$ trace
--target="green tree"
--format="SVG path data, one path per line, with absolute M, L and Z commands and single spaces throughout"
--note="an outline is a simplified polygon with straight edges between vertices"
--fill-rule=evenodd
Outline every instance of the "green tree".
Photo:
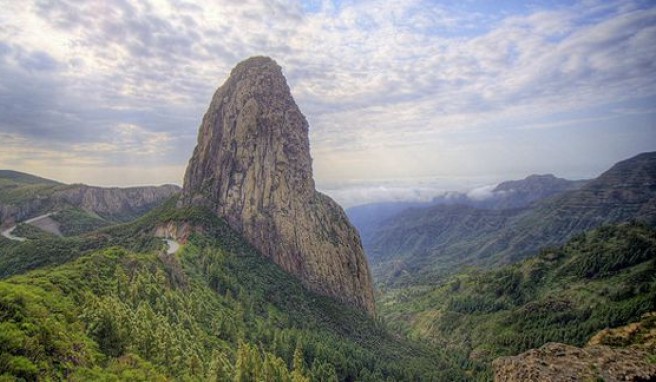
M 237 352 L 237 357 L 236 361 L 234 382 L 255 382 L 259 380 L 261 373 L 262 360 L 258 350 L 254 347 L 245 342 L 240 341 Z
M 282 359 L 270 353 L 266 353 L 264 359 L 262 370 L 262 375 L 261 382 L 292 382 L 289 372 L 285 363 Z
M 293 359 L 293 363 L 292 382 L 309 382 L 309 378 L 305 377 L 305 362 L 303 356 L 303 350 L 302 345 L 300 341 L 298 341 L 294 353 Z
M 317 359 L 315 359 L 312 366 L 311 373 L 312 381 L 317 382 L 338 382 L 338 377 L 334 366 L 328 363 L 322 362 Z

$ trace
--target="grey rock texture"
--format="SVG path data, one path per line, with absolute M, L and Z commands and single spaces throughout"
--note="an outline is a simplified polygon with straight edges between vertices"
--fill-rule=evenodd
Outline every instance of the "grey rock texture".
M 72 207 L 81 209 L 99 216 L 110 221 L 122 222 L 131 220 L 147 212 L 174 195 L 180 192 L 180 188 L 174 185 L 150 186 L 123 188 L 108 188 L 89 186 L 81 184 L 66 185 L 62 184 L 43 184 L 38 189 L 32 190 L 18 185 L 11 189 L 0 189 L 0 226 L 6 226 L 42 214 Z M 8 192 L 20 193 L 22 197 L 18 199 L 2 201 Z
M 615 349 L 605 346 L 594 346 L 583 348 L 557 343 L 549 343 L 538 349 L 533 349 L 514 357 L 503 357 L 494 361 L 495 382 L 512 382 L 529 381 L 542 382 L 589 381 L 651 381 L 656 380 L 656 365 L 649 362 L 647 353 L 633 349 Z
M 72 188 L 63 192 L 55 192 L 54 197 L 67 203 L 88 211 L 92 211 L 100 216 L 109 218 L 115 220 L 129 220 L 136 216 L 140 215 L 174 195 L 180 191 L 179 187 L 174 185 L 150 186 L 123 188 L 109 188 L 95 187 L 83 185 L 75 185 Z
M 293 99 L 280 67 L 269 57 L 253 57 L 239 64 L 233 69 L 229 78 L 215 93 L 199 129 L 198 142 L 186 171 L 181 204 L 203 205 L 212 209 L 265 256 L 302 281 L 308 288 L 374 314 L 374 301 L 371 277 L 358 233 L 351 225 L 341 207 L 329 198 L 315 190 L 309 146 L 308 123 Z

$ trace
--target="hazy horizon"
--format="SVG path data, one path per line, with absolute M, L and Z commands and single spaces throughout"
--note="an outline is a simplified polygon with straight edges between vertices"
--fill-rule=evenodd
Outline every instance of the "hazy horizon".
M 235 63 L 254 55 L 269 55 L 281 66 L 296 100 L 308 121 L 316 185 L 346 207 L 368 201 L 429 198 L 434 193 L 466 190 L 535 174 L 551 173 L 567 179 L 591 179 L 619 161 L 656 148 L 656 3 L 648 1 L 610 1 L 504 2 L 468 1 L 464 2 L 306 1 L 287 3 L 258 0 L 239 2 L 125 1 L 70 2 L 63 0 L 23 3 L 0 0 L 5 11 L 0 17 L 0 168 L 22 171 L 69 183 L 120 186 L 173 183 L 180 185 L 195 143 L 198 126 L 216 88 L 226 79 Z
M 548 174 L 561 177 L 550 173 L 532 173 L 527 175 L 508 178 L 500 178 L 494 175 L 466 178 L 462 177 L 442 178 L 431 177 L 402 179 L 378 179 L 362 181 L 356 180 L 348 180 L 332 183 L 317 183 L 316 188 L 321 192 L 330 196 L 344 208 L 348 208 L 373 203 L 402 202 L 430 202 L 436 197 L 451 193 L 462 193 L 474 199 L 482 200 L 493 196 L 491 192 L 498 184 L 505 181 L 520 180 L 532 175 L 544 175 Z M 31 174 L 52 180 L 67 183 L 82 183 L 90 186 L 109 187 L 124 187 L 157 186 L 168 184 L 173 184 L 181 187 L 183 183 L 163 183 L 151 184 L 147 183 L 129 184 L 95 184 L 76 181 L 67 181 L 53 177 L 44 176 L 32 172 Z M 597 175 L 585 178 L 577 177 L 563 178 L 570 180 L 589 180 Z M 1 170 L 14 170 L 12 169 L 0 169 Z

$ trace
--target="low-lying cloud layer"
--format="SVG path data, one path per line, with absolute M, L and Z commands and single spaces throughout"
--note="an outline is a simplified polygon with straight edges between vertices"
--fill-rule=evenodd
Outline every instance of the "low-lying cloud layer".
M 499 180 L 522 177 L 533 172 L 552 172 L 571 177 L 591 177 L 619 159 L 656 147 L 656 5 L 650 1 L 598 1 L 497 4 L 481 1 L 444 3 L 429 1 L 315 1 L 289 2 L 259 0 L 186 2 L 181 0 L 49 1 L 20 2 L 0 0 L 0 135 L 0 166 L 33 172 L 66 181 L 82 181 L 95 184 L 180 183 L 204 111 L 213 93 L 236 63 L 252 55 L 270 55 L 283 67 L 294 95 L 310 123 L 315 172 L 319 182 L 368 181 L 379 178 L 489 176 Z
M 422 203 L 431 202 L 436 198 L 445 201 L 466 198 L 476 201 L 482 201 L 499 195 L 493 191 L 497 184 L 490 184 L 495 180 L 490 177 L 460 178 L 431 178 L 417 178 L 393 180 L 382 180 L 358 181 L 331 183 L 319 183 L 317 186 L 319 190 L 331 196 L 339 203 L 346 208 L 369 203 L 392 202 L 418 202 Z

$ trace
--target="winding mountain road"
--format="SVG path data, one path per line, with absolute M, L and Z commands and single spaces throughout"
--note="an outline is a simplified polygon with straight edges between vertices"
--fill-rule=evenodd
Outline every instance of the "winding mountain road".
M 25 241 L 28 239 L 12 235 L 12 233 L 17 226 L 18 225 L 13 225 L 7 229 L 3 230 L 0 234 L 4 237 L 11 240 L 20 241 Z M 48 214 L 41 215 L 27 220 L 20 223 L 27 224 L 28 224 L 36 222 L 42 219 L 44 219 L 52 215 L 52 213 L 46 213 Z
M 167 246 L 166 252 L 168 255 L 172 255 L 178 252 L 181 246 L 179 242 L 169 238 L 165 238 L 164 240 Z M 18 241 L 22 242 L 28 240 L 25 238 L 13 235 L 12 233 L 18 225 L 16 224 L 6 229 L 1 231 L 0 234 L 4 237 L 11 240 Z M 53 214 L 51 213 L 47 213 L 21 222 L 21 224 L 28 224 L 37 222 L 43 219 L 47 218 Z

